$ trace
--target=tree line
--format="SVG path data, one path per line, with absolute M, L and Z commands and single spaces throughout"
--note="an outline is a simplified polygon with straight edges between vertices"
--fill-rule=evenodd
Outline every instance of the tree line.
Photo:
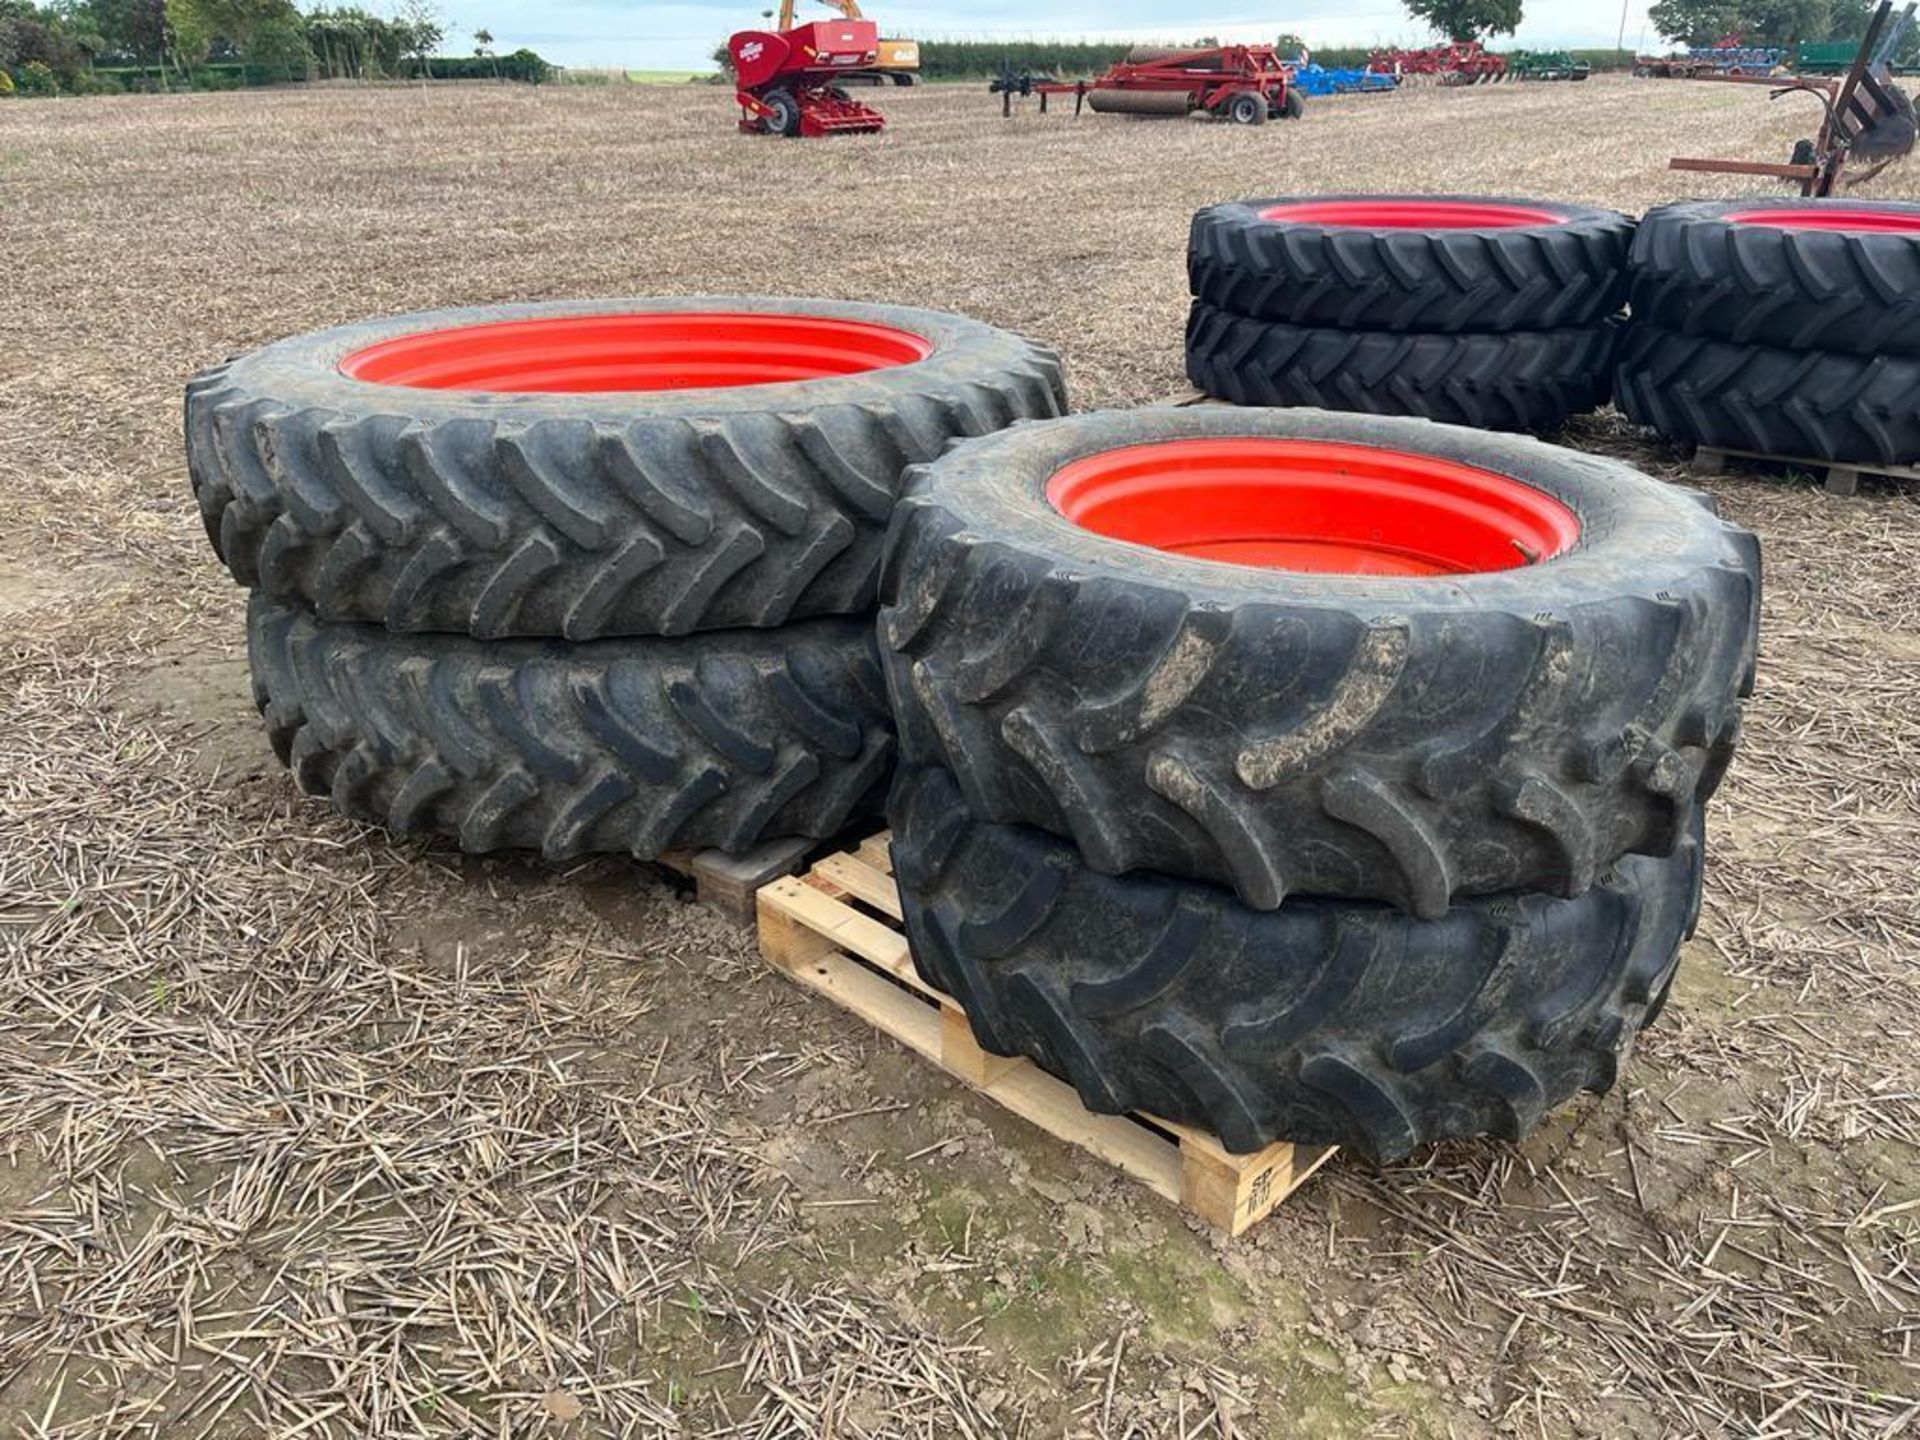
M 127 89 L 224 88 L 315 79 L 496 78 L 538 83 L 553 79 L 555 69 L 530 49 L 497 55 L 487 30 L 474 32 L 471 56 L 438 54 L 448 36 L 432 0 L 403 0 L 397 13 L 385 17 L 355 6 L 300 10 L 287 0 L 27 0 L 0 0 L 0 94 L 108 93 Z

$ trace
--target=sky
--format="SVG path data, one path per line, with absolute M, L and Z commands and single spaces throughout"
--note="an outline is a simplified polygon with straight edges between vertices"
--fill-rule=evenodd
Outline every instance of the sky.
M 1013 0 L 865 0 L 862 5 L 887 33 L 926 39 L 1183 39 L 1206 33 L 1243 41 L 1269 41 L 1282 32 L 1298 33 L 1314 44 L 1428 43 L 1433 37 L 1389 0 L 1299 0 L 1271 9 L 1202 0 L 1126 0 L 1019 3 Z M 436 0 L 447 23 L 446 52 L 461 53 L 473 31 L 485 27 L 502 53 L 525 45 L 558 64 L 580 67 L 670 70 L 711 68 L 707 57 L 735 29 L 757 28 L 770 0 L 680 0 L 676 3 L 619 3 L 615 0 Z M 1524 22 L 1515 38 L 1497 44 L 1543 48 L 1614 45 L 1622 16 L 1618 0 L 1526 0 Z M 1639 50 L 1656 40 L 1645 18 L 1646 0 L 1627 0 L 1626 45 Z M 833 12 L 812 0 L 799 0 L 802 18 L 829 18 Z

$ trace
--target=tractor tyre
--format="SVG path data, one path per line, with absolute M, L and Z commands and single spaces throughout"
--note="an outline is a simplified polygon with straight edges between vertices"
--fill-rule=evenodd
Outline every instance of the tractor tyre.
M 1627 417 L 1681 443 L 1813 461 L 1904 466 L 1920 463 L 1920 358 L 1886 355 L 1870 356 L 1752 346 L 1677 334 L 1648 325 L 1629 325 L 1615 371 L 1616 403 Z
M 1145 869 L 1232 886 L 1249 907 L 1271 911 L 1295 894 L 1382 901 L 1433 919 L 1458 896 L 1527 889 L 1576 896 L 1623 853 L 1670 854 L 1729 765 L 1753 671 L 1760 575 L 1758 541 L 1716 517 L 1705 497 L 1657 482 L 1620 462 L 1459 427 L 1324 412 L 1172 407 L 1022 426 L 960 447 L 913 474 L 895 519 L 882 585 L 881 648 L 905 763 L 951 770 L 980 819 L 1034 824 L 1076 842 L 1090 867 L 1108 875 Z
M 762 103 L 768 107 L 771 113 L 763 119 L 764 133 L 789 138 L 799 137 L 802 126 L 802 110 L 796 97 L 789 90 L 777 89 L 766 93 L 761 97 Z
M 1297 89 L 1289 87 L 1286 91 L 1280 109 L 1281 119 L 1299 119 L 1304 117 L 1307 108 L 1306 99 L 1303 93 Z
M 1064 411 L 1061 365 L 1050 349 L 965 318 L 903 308 L 819 301 L 727 298 L 550 303 L 469 309 L 362 323 L 278 342 L 202 374 L 187 387 L 187 460 L 208 536 L 240 583 L 311 605 L 322 619 L 377 622 L 395 630 L 586 639 L 781 625 L 790 619 L 870 610 L 883 538 L 902 470 L 937 455 L 950 439 Z
M 1762 199 L 1668 204 L 1647 214 L 1636 235 L 1631 258 L 1631 304 L 1635 319 L 1680 334 L 1787 349 L 1920 357 L 1920 203 L 1853 200 Z
M 256 595 L 249 610 L 249 650 L 255 695 L 276 751 L 303 790 L 328 797 L 341 815 L 403 834 L 442 834 L 470 853 L 526 848 L 556 861 L 588 853 L 626 853 L 645 860 L 677 847 L 717 847 L 736 854 L 775 837 L 831 837 L 879 807 L 895 749 L 869 621 L 855 618 L 818 618 L 771 632 L 740 631 L 675 639 L 479 642 L 463 637 L 397 635 L 376 626 L 316 621 L 304 608 Z
M 1625 264 L 1634 222 L 1612 211 L 1538 201 L 1442 196 L 1331 196 L 1230 202 L 1201 209 L 1193 219 L 1188 250 L 1191 293 L 1210 304 L 1244 316 L 1301 325 L 1397 332 L 1498 332 L 1588 325 L 1619 310 L 1626 289 Z
M 1264 95 L 1244 92 L 1233 95 L 1221 106 L 1220 113 L 1223 118 L 1234 124 L 1246 126 L 1264 125 L 1268 117 L 1268 103 Z
M 1155 875 L 1108 877 L 1091 869 L 1069 843 L 1029 826 L 983 823 L 969 812 L 962 789 L 944 770 L 903 772 L 889 801 L 892 862 L 913 957 L 922 978 L 959 1001 L 983 1050 L 1026 1057 L 1073 1085 L 1090 1111 L 1143 1113 L 1214 1132 L 1229 1150 L 1247 1153 L 1279 1140 L 1354 1147 L 1376 1161 L 1398 1160 L 1425 1142 L 1490 1135 L 1517 1141 L 1579 1091 L 1605 1092 L 1618 1081 L 1634 1039 L 1666 995 L 1700 908 L 1702 854 L 1698 816 L 1667 858 L 1625 857 L 1577 899 L 1518 893 L 1460 903 L 1435 920 L 1416 920 L 1386 906 L 1300 898 L 1273 912 L 1248 911 L 1220 887 Z
M 1205 394 L 1246 406 L 1322 408 L 1382 415 L 1404 415 L 1493 430 L 1549 432 L 1606 404 L 1610 392 L 1613 349 L 1620 326 L 1614 322 L 1559 330 L 1430 334 L 1301 327 L 1246 318 L 1195 300 L 1187 332 L 1186 367 L 1190 381 Z

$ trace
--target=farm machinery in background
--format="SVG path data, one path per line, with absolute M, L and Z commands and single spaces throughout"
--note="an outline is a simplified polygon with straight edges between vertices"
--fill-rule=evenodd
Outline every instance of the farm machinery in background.
M 1506 77 L 1507 63 L 1503 57 L 1487 50 L 1478 41 L 1449 43 L 1417 50 L 1404 50 L 1397 47 L 1373 50 L 1369 57 L 1368 70 L 1375 74 L 1390 75 L 1402 82 L 1435 83 L 1446 86 L 1462 86 L 1496 82 Z
M 843 82 L 882 84 L 909 86 L 919 84 L 920 52 L 918 42 L 910 39 L 879 37 L 874 62 L 843 77 Z M 857 21 L 866 19 L 857 0 L 817 0 L 822 4 L 838 12 L 843 19 Z M 791 31 L 795 25 L 796 0 L 782 0 L 775 22 L 780 32 Z
M 1293 84 L 1302 95 L 1309 97 L 1325 97 L 1333 95 L 1391 93 L 1398 89 L 1399 81 L 1395 76 L 1357 68 L 1327 68 L 1313 62 L 1304 55 L 1289 66 Z
M 1683 55 L 1661 57 L 1641 56 L 1636 58 L 1632 74 L 1641 77 L 1693 79 L 1697 78 L 1769 76 L 1787 63 L 1788 51 L 1782 47 L 1748 46 L 1742 35 L 1735 33 L 1724 37 L 1711 47 L 1692 47 Z
M 1137 47 L 1097 78 L 1066 82 L 1051 76 L 1013 72 L 1007 65 L 990 83 L 990 92 L 1002 96 L 1003 115 L 1010 116 L 1014 97 L 1039 96 L 1041 113 L 1046 113 L 1049 96 L 1073 94 L 1075 115 L 1085 107 L 1099 113 L 1180 117 L 1199 112 L 1239 125 L 1262 125 L 1270 118 L 1297 118 L 1304 113 L 1304 96 L 1273 46 L 1237 45 L 1183 50 Z
M 1893 16 L 1893 0 L 1879 0 L 1844 76 L 1707 74 L 1696 78 L 1770 87 L 1773 98 L 1802 92 L 1820 100 L 1825 117 L 1816 138 L 1799 141 L 1788 163 L 1712 159 L 1674 158 L 1669 165 L 1674 170 L 1767 177 L 1797 182 L 1804 197 L 1829 197 L 1839 187 L 1849 164 L 1865 165 L 1865 172 L 1844 176 L 1847 187 L 1865 183 L 1895 161 L 1913 153 L 1916 142 L 1916 113 L 1913 101 L 1894 80 L 1892 63 L 1914 22 L 1917 5 L 1909 2 L 1897 20 Z
M 742 131 L 789 137 L 878 132 L 885 127 L 884 115 L 846 93 L 848 83 L 912 85 L 918 81 L 919 49 L 916 41 L 880 38 L 877 25 L 864 17 L 856 0 L 821 0 L 843 18 L 795 25 L 795 0 L 782 0 L 775 31 L 741 31 L 729 38 L 728 51 L 734 70 Z
M 885 128 L 882 114 L 848 95 L 841 85 L 846 76 L 872 67 L 878 56 L 878 32 L 875 23 L 863 19 L 811 23 L 780 32 L 745 31 L 734 34 L 727 43 L 736 76 L 736 98 L 742 112 L 739 128 L 750 133 L 793 137 L 877 132 Z
M 1521 50 L 1506 54 L 1507 72 L 1512 78 L 1523 81 L 1555 82 L 1560 81 L 1578 82 L 1588 80 L 1591 74 L 1591 67 L 1587 62 L 1579 60 L 1566 51 L 1535 52 Z

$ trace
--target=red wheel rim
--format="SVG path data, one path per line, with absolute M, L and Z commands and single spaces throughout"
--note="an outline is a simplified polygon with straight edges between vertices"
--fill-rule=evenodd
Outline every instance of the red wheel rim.
M 1081 528 L 1110 538 L 1200 560 L 1298 572 L 1411 577 L 1491 572 L 1516 568 L 1563 554 L 1580 535 L 1580 521 L 1570 509 L 1551 495 L 1507 476 L 1429 455 L 1336 442 L 1232 437 L 1141 444 L 1096 454 L 1070 463 L 1051 476 L 1045 494 L 1055 511 Z
M 641 392 L 786 383 L 858 374 L 924 360 L 932 351 L 932 343 L 911 332 L 883 325 L 807 315 L 677 311 L 587 315 L 500 322 L 423 331 L 376 344 L 348 355 L 338 367 L 348 377 L 372 383 L 413 388 L 511 393 Z
M 1259 212 L 1260 219 L 1276 223 L 1374 229 L 1446 230 L 1463 229 L 1505 229 L 1566 223 L 1566 217 L 1543 209 L 1512 203 L 1488 201 L 1436 200 L 1406 197 L 1369 200 L 1336 200 L 1291 202 L 1267 207 Z
M 1723 217 L 1728 223 L 1795 230 L 1840 231 L 1873 233 L 1920 234 L 1920 212 L 1886 211 L 1840 205 L 1821 205 L 1802 208 L 1765 209 L 1730 213 Z

